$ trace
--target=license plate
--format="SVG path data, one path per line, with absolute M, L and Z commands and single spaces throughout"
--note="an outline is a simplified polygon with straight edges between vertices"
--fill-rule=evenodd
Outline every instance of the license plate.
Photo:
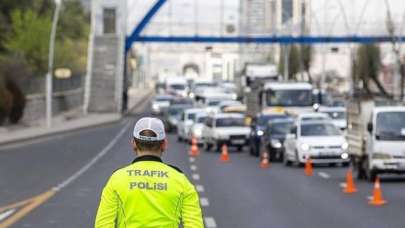
M 244 144 L 245 142 L 245 140 L 232 140 L 232 142 L 231 140 L 232 144 Z

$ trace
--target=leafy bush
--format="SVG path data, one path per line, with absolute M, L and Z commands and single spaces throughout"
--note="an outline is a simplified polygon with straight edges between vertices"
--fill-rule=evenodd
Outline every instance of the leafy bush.
M 20 88 L 16 82 L 9 77 L 6 77 L 5 82 L 5 86 L 8 91 L 12 97 L 12 104 L 10 108 L 9 115 L 9 121 L 14 124 L 19 122 L 22 118 L 23 116 L 26 103 L 26 99 L 25 96 Z
M 5 123 L 9 116 L 13 101 L 12 100 L 12 96 L 8 90 L 3 86 L 1 86 L 0 89 L 0 125 L 2 125 Z
M 3 121 L 0 121 L 4 123 L 5 119 L 8 119 L 10 123 L 17 123 L 23 116 L 24 110 L 26 103 L 25 96 L 20 86 L 24 81 L 26 84 L 26 79 L 32 75 L 32 73 L 28 65 L 23 61 L 16 56 L 9 56 L 6 58 L 0 58 L 0 76 L 1 80 L 0 87 L 0 107 L 3 117 Z

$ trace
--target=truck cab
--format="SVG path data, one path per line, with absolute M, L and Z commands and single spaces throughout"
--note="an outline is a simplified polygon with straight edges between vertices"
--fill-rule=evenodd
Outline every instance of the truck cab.
M 358 172 L 358 177 L 367 179 L 372 181 L 380 174 L 405 174 L 405 106 L 378 106 L 377 102 L 370 100 L 363 100 L 349 103 L 348 110 L 348 132 L 347 136 L 349 144 L 349 151 L 352 156 L 354 164 Z
M 262 110 L 271 109 L 275 107 L 281 107 L 286 110 L 287 113 L 296 115 L 305 112 L 309 112 L 313 111 L 313 107 L 312 90 L 313 88 L 311 84 L 304 82 L 268 82 L 264 85 L 261 97 L 261 102 Z

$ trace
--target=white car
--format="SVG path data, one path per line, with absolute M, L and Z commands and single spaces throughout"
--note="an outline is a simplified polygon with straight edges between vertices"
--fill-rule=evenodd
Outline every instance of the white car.
M 316 112 L 308 112 L 306 113 L 302 113 L 295 116 L 296 120 L 296 124 L 299 125 L 304 122 L 311 121 L 320 121 L 324 120 L 326 121 L 330 121 L 331 119 L 328 114 L 324 113 Z
M 211 114 L 219 112 L 220 108 L 221 101 L 222 102 L 228 100 L 228 99 L 221 97 L 211 97 L 213 98 L 208 98 L 204 99 L 202 106 L 205 110 L 207 113 Z
M 205 123 L 203 130 L 202 135 L 204 146 L 207 151 L 214 147 L 218 153 L 221 149 L 222 145 L 236 146 L 239 151 L 243 149 L 244 146 L 248 144 L 248 141 L 251 129 L 245 125 L 245 116 L 241 114 L 231 113 L 218 113 L 208 117 Z
M 167 110 L 170 105 L 171 100 L 173 100 L 173 97 L 170 95 L 158 95 L 156 96 L 155 96 L 152 102 L 152 113 L 155 114 L 161 114 L 165 111 Z
M 349 155 L 347 151 L 348 145 L 343 134 L 331 121 L 313 120 L 311 121 L 306 121 L 299 124 L 295 124 L 286 138 L 284 145 L 285 148 L 284 163 L 289 166 L 292 162 L 299 164 L 304 164 L 309 157 L 314 164 L 334 164 L 339 163 L 345 165 L 349 165 Z
M 342 130 L 345 130 L 347 127 L 346 108 L 344 107 L 320 107 L 319 112 L 325 113 L 329 115 L 332 120 L 333 123 Z
M 188 141 L 191 141 L 193 136 L 196 138 L 198 144 L 201 144 L 202 142 L 202 134 L 205 123 L 208 115 L 204 112 L 200 112 L 202 113 L 197 113 L 194 119 L 194 121 L 192 125 L 188 135 L 187 138 Z
M 186 140 L 188 138 L 189 132 L 191 129 L 191 127 L 194 122 L 195 116 L 199 113 L 204 112 L 204 110 L 199 108 L 190 108 L 192 109 L 187 109 L 182 113 L 179 121 L 177 125 L 177 129 L 178 139 L 180 141 Z

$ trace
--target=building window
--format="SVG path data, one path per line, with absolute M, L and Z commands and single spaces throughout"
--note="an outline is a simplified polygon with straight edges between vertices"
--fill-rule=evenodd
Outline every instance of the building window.
M 287 22 L 292 18 L 293 14 L 293 0 L 283 0 L 282 3 L 282 22 L 283 24 Z
M 114 8 L 104 8 L 103 11 L 103 33 L 106 34 L 115 34 L 116 32 L 116 9 Z

